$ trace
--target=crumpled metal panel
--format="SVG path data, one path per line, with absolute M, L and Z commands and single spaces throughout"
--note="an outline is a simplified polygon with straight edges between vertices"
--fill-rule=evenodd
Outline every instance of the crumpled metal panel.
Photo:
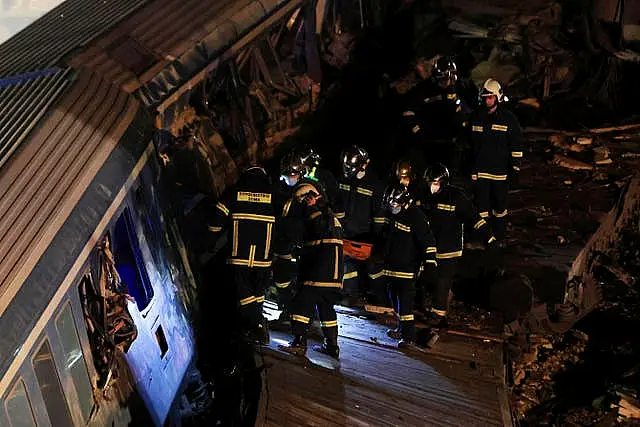
M 267 19 L 287 4 L 294 2 L 299 4 L 300 0 L 254 0 L 226 20 L 220 23 L 204 38 L 186 53 L 172 63 L 137 91 L 139 98 L 148 106 L 156 106 L 208 65 L 219 57 L 249 32 L 264 24 Z

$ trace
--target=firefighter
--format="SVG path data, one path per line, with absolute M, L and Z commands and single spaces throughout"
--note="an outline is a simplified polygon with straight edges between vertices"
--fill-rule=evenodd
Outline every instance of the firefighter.
M 422 160 L 426 146 L 430 148 L 428 162 L 440 162 L 453 163 L 457 166 L 460 161 L 461 148 L 456 144 L 460 136 L 470 110 L 458 95 L 458 83 L 457 66 L 451 58 L 441 56 L 434 64 L 431 71 L 431 76 L 420 83 L 409 92 L 407 107 L 402 114 L 405 120 L 405 126 L 410 129 L 415 147 L 411 148 L 412 156 Z M 415 149 L 424 150 L 417 156 L 419 150 Z
M 489 79 L 484 83 L 481 95 L 484 103 L 471 116 L 469 122 L 470 139 L 473 152 L 473 161 L 472 178 L 475 182 L 476 202 L 481 216 L 486 219 L 492 216 L 491 225 L 500 246 L 504 246 L 505 230 L 505 218 L 508 213 L 507 207 L 508 179 L 515 179 L 523 156 L 523 145 L 521 128 L 516 116 L 502 105 L 504 95 L 500 83 L 493 79 Z
M 390 216 L 390 221 L 386 234 L 384 253 L 384 284 L 380 289 L 384 292 L 388 292 L 389 301 L 399 317 L 399 328 L 388 333 L 392 338 L 400 338 L 399 347 L 415 347 L 416 335 L 413 310 L 415 291 L 415 283 L 422 265 L 429 270 L 436 267 L 436 252 L 435 241 L 424 213 L 415 205 L 411 195 L 406 186 L 399 184 L 392 184 L 385 193 L 384 202 Z
M 438 266 L 438 273 L 435 282 L 431 312 L 434 325 L 438 327 L 447 327 L 446 319 L 449 302 L 449 295 L 453 281 L 459 268 L 458 261 L 462 256 L 464 244 L 463 240 L 464 226 L 473 227 L 483 238 L 487 245 L 492 244 L 495 240 L 485 219 L 481 218 L 470 200 L 461 188 L 451 185 L 449 171 L 443 164 L 436 164 L 425 171 L 424 180 L 428 192 L 422 203 L 422 209 L 426 214 L 435 238 L 437 251 L 436 258 Z
M 231 268 L 237 293 L 242 325 L 250 338 L 264 344 L 269 344 L 269 336 L 266 321 L 262 314 L 265 291 L 271 274 L 272 256 L 271 246 L 279 196 L 265 170 L 259 166 L 251 166 L 245 170 L 237 183 L 225 191 L 215 206 L 215 212 L 208 228 L 214 235 L 214 241 L 225 228 L 231 233 L 231 241 L 227 261 Z
M 346 215 L 341 220 L 343 227 L 345 239 L 345 294 L 350 299 L 359 299 L 367 290 L 371 290 L 373 286 L 367 286 L 368 282 L 380 278 L 380 269 L 370 259 L 371 250 L 379 236 L 385 222 L 382 204 L 384 189 L 383 183 L 368 169 L 370 160 L 367 152 L 362 148 L 353 145 L 341 153 L 342 176 L 339 182 L 340 199 Z
M 317 313 L 325 339 L 323 345 L 314 347 L 314 349 L 337 359 L 339 357 L 337 316 L 334 307 L 340 297 L 343 275 L 342 229 L 340 223 L 331 212 L 324 196 L 312 183 L 301 182 L 294 187 L 293 197 L 287 215 L 300 220 L 304 224 L 303 233 L 304 245 L 300 252 L 300 264 L 298 280 L 301 286 L 292 303 L 291 314 L 291 321 L 294 338 L 290 345 L 281 347 L 284 351 L 301 356 L 306 353 L 308 331 L 315 312 Z

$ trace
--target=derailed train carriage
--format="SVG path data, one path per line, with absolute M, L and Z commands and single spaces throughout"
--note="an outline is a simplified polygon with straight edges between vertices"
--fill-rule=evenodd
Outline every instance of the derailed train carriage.
M 208 3 L 188 0 L 177 6 L 165 1 L 125 0 L 96 4 L 75 0 L 67 1 L 0 47 L 0 213 L 0 426 L 145 425 L 167 423 L 173 417 L 196 353 L 190 315 L 195 284 L 181 237 L 160 184 L 164 159 L 153 142 L 159 119 L 153 112 L 163 111 L 207 76 L 222 62 L 230 60 L 273 25 L 294 14 L 303 1 L 254 0 Z

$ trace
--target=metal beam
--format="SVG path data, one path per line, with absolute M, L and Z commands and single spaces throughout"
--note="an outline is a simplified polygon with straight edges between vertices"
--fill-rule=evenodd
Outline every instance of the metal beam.
M 242 37 L 202 70 L 184 84 L 177 89 L 156 108 L 157 113 L 162 113 L 174 103 L 185 93 L 191 90 L 206 78 L 206 76 L 219 66 L 222 63 L 235 57 L 238 53 L 262 34 L 266 30 L 272 26 L 292 11 L 300 6 L 305 0 L 291 0 L 257 26 Z

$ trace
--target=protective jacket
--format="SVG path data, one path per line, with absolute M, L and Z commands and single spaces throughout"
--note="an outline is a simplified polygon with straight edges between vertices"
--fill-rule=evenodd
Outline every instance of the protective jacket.
M 436 247 L 435 240 L 425 215 L 417 206 L 410 206 L 408 209 L 404 209 L 396 215 L 390 216 L 388 227 L 386 231 L 386 244 L 384 254 L 384 269 L 383 274 L 389 277 L 411 279 L 415 278 L 423 262 L 428 264 L 435 265 Z
M 243 176 L 237 184 L 226 190 L 215 205 L 213 214 L 208 229 L 217 236 L 225 228 L 230 231 L 231 246 L 227 261 L 231 265 L 255 268 L 266 268 L 271 266 L 273 230 L 281 203 L 279 193 L 264 174 L 258 172 Z
M 468 132 L 473 152 L 473 160 L 472 179 L 485 179 L 499 181 L 506 181 L 510 170 L 519 170 L 521 160 L 523 156 L 523 147 L 522 132 L 516 116 L 500 104 L 494 113 L 489 113 L 484 107 L 473 112 L 469 120 Z
M 437 251 L 436 258 L 443 259 L 456 258 L 462 256 L 464 244 L 464 225 L 474 228 L 487 243 L 495 240 L 485 219 L 481 218 L 470 200 L 461 189 L 452 185 L 445 185 L 438 193 L 426 196 L 422 202 L 421 206 L 427 217 L 435 238 Z
M 354 178 L 349 180 L 344 179 L 339 182 L 339 189 L 341 202 L 345 212 L 344 218 L 340 220 L 343 226 L 344 234 L 345 238 L 356 240 L 365 236 L 372 236 L 380 233 L 385 222 L 384 213 L 382 207 L 382 201 L 384 190 L 384 185 L 371 172 L 367 171 L 366 175 L 361 179 Z

